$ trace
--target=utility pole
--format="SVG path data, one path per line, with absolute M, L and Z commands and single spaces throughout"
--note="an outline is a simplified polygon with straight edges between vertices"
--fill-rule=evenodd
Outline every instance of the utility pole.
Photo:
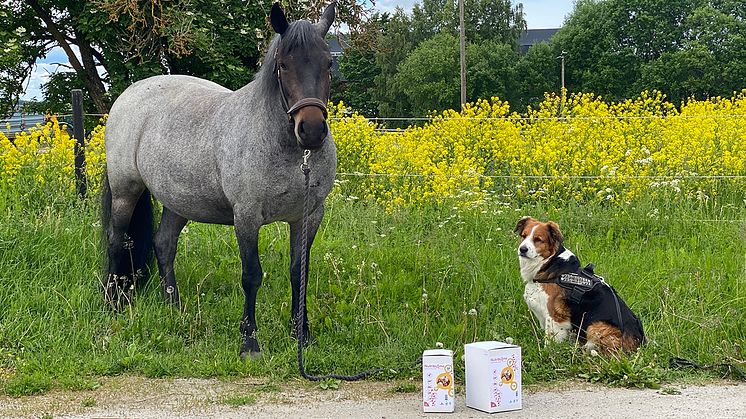
M 460 64 L 461 86 L 461 107 L 463 111 L 466 101 L 466 86 L 465 63 L 465 39 L 464 16 L 464 7 L 463 0 L 459 0 L 460 28 Z
M 561 60 L 561 79 L 562 95 L 564 99 L 565 91 L 565 56 L 567 55 L 567 51 L 562 51 L 561 55 L 556 58 Z

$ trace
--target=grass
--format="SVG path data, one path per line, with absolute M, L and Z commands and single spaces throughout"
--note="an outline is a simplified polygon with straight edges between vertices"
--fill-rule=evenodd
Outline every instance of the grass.
M 703 202 L 645 198 L 633 203 L 581 204 L 570 202 L 523 204 L 493 202 L 477 208 L 460 208 L 454 203 L 386 214 L 382 205 L 336 196 L 330 198 L 326 216 L 311 254 L 307 301 L 312 331 L 318 343 L 303 353 L 308 374 L 353 374 L 372 368 L 405 366 L 438 342 L 455 351 L 456 379 L 463 381 L 463 344 L 478 340 L 503 340 L 510 337 L 523 348 L 523 384 L 544 383 L 573 378 L 619 386 L 653 386 L 697 376 L 721 377 L 721 372 L 702 372 L 667 369 L 668 358 L 675 356 L 694 360 L 701 365 L 743 362 L 746 337 L 746 206 L 741 197 Z M 260 243 L 261 262 L 266 275 L 258 296 L 258 336 L 264 354 L 256 360 L 243 362 L 237 357 L 240 340 L 238 328 L 244 298 L 239 279 L 240 261 L 232 227 L 190 223 L 181 235 L 175 268 L 183 303 L 182 309 L 162 302 L 155 273 L 148 284 L 136 290 L 131 307 L 116 314 L 107 309 L 99 292 L 100 274 L 99 228 L 96 207 L 66 202 L 46 206 L 5 208 L 0 215 L 0 384 L 6 395 L 17 396 L 42 393 L 54 388 L 96 389 L 96 377 L 132 373 L 152 377 L 267 377 L 274 382 L 298 378 L 296 343 L 290 336 L 289 238 L 286 224 L 274 224 L 262 228 Z M 547 344 L 523 300 L 515 248 L 517 239 L 511 230 L 522 215 L 559 222 L 567 240 L 564 244 L 609 281 L 641 319 L 650 342 L 637 353 L 617 358 L 590 357 L 568 344 Z M 381 374 L 378 379 L 417 377 L 422 373 L 417 369 Z

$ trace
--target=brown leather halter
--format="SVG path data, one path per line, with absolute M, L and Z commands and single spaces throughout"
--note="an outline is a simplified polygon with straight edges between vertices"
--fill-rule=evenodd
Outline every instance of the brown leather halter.
M 309 106 L 315 106 L 321 109 L 324 117 L 326 120 L 328 117 L 327 106 L 328 98 L 326 103 L 320 99 L 313 97 L 308 97 L 300 99 L 291 106 L 289 106 L 284 90 L 281 75 L 281 69 L 277 66 L 277 78 L 283 104 L 284 108 L 289 117 L 289 120 L 292 121 L 292 113 L 302 108 Z M 274 55 L 275 64 L 278 65 L 276 60 L 280 46 L 279 42 Z

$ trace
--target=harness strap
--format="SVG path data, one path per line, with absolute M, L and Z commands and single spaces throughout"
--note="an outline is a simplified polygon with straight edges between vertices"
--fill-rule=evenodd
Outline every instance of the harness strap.
M 569 291 L 565 297 L 576 304 L 580 304 L 584 298 L 585 294 L 601 283 L 605 283 L 604 278 L 594 273 L 595 264 L 589 263 L 586 267 L 582 268 L 575 272 L 566 273 L 559 276 L 548 279 L 534 279 L 533 282 L 542 283 L 555 283 Z M 615 290 L 610 287 L 614 298 L 616 313 L 620 331 L 623 335 L 624 331 L 624 325 L 621 312 L 620 300 Z

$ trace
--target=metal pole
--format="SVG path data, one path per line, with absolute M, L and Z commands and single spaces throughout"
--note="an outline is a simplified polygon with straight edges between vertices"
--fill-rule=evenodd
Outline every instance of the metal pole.
M 463 0 L 459 0 L 460 28 L 460 61 L 461 83 L 461 107 L 463 111 L 466 101 L 466 85 L 465 62 L 465 39 L 464 16 L 464 7 Z
M 76 186 L 81 199 L 84 199 L 87 191 L 87 183 L 85 173 L 85 140 L 83 107 L 82 90 L 73 88 L 72 93 L 73 131 L 73 135 L 76 140 L 74 147 L 74 159 Z
M 562 95 L 564 99 L 565 91 L 565 57 L 567 53 L 568 52 L 562 51 L 561 55 L 556 58 L 561 60 L 561 79 Z

